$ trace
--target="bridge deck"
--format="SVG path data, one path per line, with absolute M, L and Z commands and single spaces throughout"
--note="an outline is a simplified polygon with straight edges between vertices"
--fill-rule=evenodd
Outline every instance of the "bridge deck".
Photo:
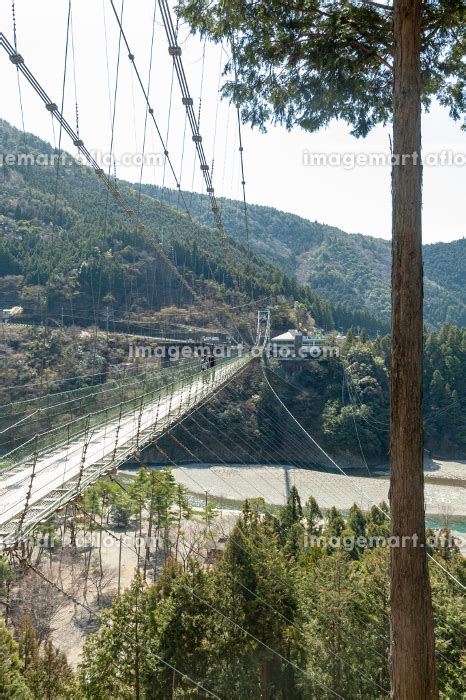
M 149 444 L 151 440 L 160 435 L 173 423 L 206 399 L 241 370 L 250 360 L 251 356 L 243 356 L 225 362 L 214 369 L 195 376 L 171 393 L 161 392 L 158 398 L 139 411 L 114 418 L 71 441 L 39 454 L 35 461 L 31 457 L 0 473 L 0 541 L 5 546 L 13 544 L 25 536 L 39 523 L 80 494 L 100 477 L 124 462 L 133 453 Z

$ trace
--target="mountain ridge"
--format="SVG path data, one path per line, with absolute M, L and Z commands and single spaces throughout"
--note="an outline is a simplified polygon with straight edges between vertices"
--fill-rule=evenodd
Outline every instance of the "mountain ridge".
M 139 211 L 145 226 L 144 234 L 126 218 L 90 168 L 82 165 L 70 156 L 58 169 L 45 165 L 1 165 L 0 174 L 0 304 L 28 306 L 31 317 L 40 318 L 44 313 L 44 292 L 48 292 L 45 305 L 57 315 L 64 307 L 66 315 L 87 311 L 92 324 L 92 313 L 106 306 L 130 314 L 157 311 L 163 306 L 192 304 L 179 280 L 160 258 L 150 240 L 162 247 L 175 269 L 213 305 L 234 306 L 250 299 L 270 297 L 304 304 L 320 327 L 331 329 L 359 324 L 373 333 L 379 328 L 386 329 L 373 314 L 327 302 L 308 287 L 299 287 L 295 278 L 254 252 L 250 255 L 241 240 L 228 241 L 228 256 L 219 232 L 206 223 L 194 221 L 159 198 L 148 196 L 143 189 L 141 199 L 135 184 L 117 180 L 118 187 L 132 208 Z M 0 152 L 23 153 L 26 138 L 28 153 L 56 153 L 51 145 L 32 135 L 25 134 L 0 119 Z
M 299 284 L 309 284 L 318 294 L 332 302 L 363 306 L 388 323 L 390 313 L 391 242 L 384 239 L 359 233 L 349 233 L 333 226 L 306 219 L 298 215 L 262 205 L 249 204 L 248 209 L 251 248 L 272 261 L 289 274 L 295 275 Z M 425 322 L 429 328 L 439 328 L 444 321 L 466 326 L 466 238 L 459 237 L 456 241 L 425 244 L 423 248 L 425 275 Z M 240 201 L 221 198 L 223 224 L 228 233 L 244 244 L 246 240 L 242 210 L 243 205 Z M 145 184 L 142 189 L 148 194 L 163 200 L 175 207 L 178 194 L 170 189 Z M 209 216 L 204 195 L 193 194 L 193 209 L 198 220 L 205 222 Z
M 179 191 L 146 184 L 141 189 L 141 213 L 156 237 L 164 230 L 165 248 L 175 265 L 204 288 L 214 286 L 220 295 L 232 296 L 233 274 L 242 280 L 245 293 L 253 296 L 270 294 L 308 303 L 319 326 L 345 330 L 351 325 L 365 326 L 371 334 L 388 332 L 390 313 L 390 242 L 358 233 L 349 234 L 335 227 L 260 205 L 248 205 L 249 245 L 246 239 L 243 202 L 219 198 L 225 231 L 231 236 L 232 271 L 219 236 L 212 228 L 212 213 L 205 195 L 189 193 L 191 220 L 180 210 Z M 117 305 L 138 310 L 149 305 L 157 290 L 158 304 L 168 303 L 167 294 L 176 284 L 169 276 L 164 281 L 161 266 L 153 251 L 147 256 L 147 240 L 133 231 L 111 198 L 107 207 L 92 171 L 70 157 L 59 173 L 57 207 L 54 201 L 56 181 L 55 168 L 43 166 L 1 166 L 0 227 L 3 231 L 0 268 L 2 302 L 7 303 L 2 292 L 8 277 L 23 276 L 26 288 L 44 284 L 47 268 L 52 265 L 58 305 L 60 272 L 68 303 L 75 292 L 70 288 L 77 285 L 89 302 L 93 294 L 92 286 L 98 284 L 102 299 L 115 299 Z M 449 243 L 424 245 L 425 270 L 425 321 L 428 328 L 438 328 L 445 322 L 466 326 L 466 242 L 465 238 Z M 0 152 L 22 152 L 25 137 L 21 132 L 0 119 Z M 31 152 L 54 154 L 53 147 L 32 134 L 26 134 L 27 146 Z M 117 180 L 131 204 L 139 207 L 138 184 Z M 159 287 L 150 290 L 146 284 L 151 263 L 158 272 Z M 51 228 L 58 231 L 62 245 L 54 251 L 50 243 Z M 131 276 L 129 299 L 126 291 L 121 289 L 124 273 Z M 115 297 L 112 287 L 115 282 L 121 293 Z

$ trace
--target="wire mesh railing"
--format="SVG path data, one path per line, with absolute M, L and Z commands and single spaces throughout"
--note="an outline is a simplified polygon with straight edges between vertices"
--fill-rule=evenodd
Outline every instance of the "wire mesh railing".
M 171 384 L 159 387 L 99 412 L 90 413 L 67 425 L 65 440 L 58 440 L 62 425 L 50 436 L 50 431 L 42 436 L 37 435 L 29 441 L 29 456 L 15 463 L 0 474 L 0 489 L 2 506 L 0 510 L 0 528 L 9 541 L 16 541 L 39 522 L 67 502 L 83 492 L 88 486 L 139 451 L 165 430 L 235 376 L 252 358 L 246 355 L 228 359 L 204 372 L 181 371 Z M 13 452 L 16 459 L 24 445 Z M 99 421 L 96 416 L 104 414 L 104 419 Z M 47 435 L 50 442 L 42 442 Z
M 0 418 L 0 449 L 4 454 L 1 460 L 3 468 L 31 453 L 31 436 L 40 436 L 41 447 L 50 440 L 52 445 L 62 438 L 67 440 L 69 427 L 72 426 L 71 436 L 81 432 L 86 416 L 91 415 L 93 423 L 107 420 L 106 412 L 110 417 L 114 415 L 121 403 L 125 410 L 134 410 L 132 400 L 138 401 L 143 395 L 150 396 L 156 391 L 186 377 L 188 373 L 199 373 L 200 359 L 191 360 L 181 360 L 179 365 L 169 368 L 145 368 L 143 372 L 125 377 L 120 381 L 110 385 L 104 384 L 97 387 L 88 387 L 87 393 L 81 390 L 70 396 L 68 392 L 41 398 L 48 401 L 33 411 L 15 415 L 8 418 Z

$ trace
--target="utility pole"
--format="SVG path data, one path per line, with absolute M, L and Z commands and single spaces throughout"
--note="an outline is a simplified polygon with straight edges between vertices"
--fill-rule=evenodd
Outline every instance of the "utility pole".
M 155 583 L 157 579 L 157 565 L 158 557 L 159 539 L 160 538 L 156 537 L 155 550 L 155 554 L 153 572 L 153 582 Z
M 208 502 L 208 493 L 209 493 L 206 489 L 205 494 L 205 518 L 206 526 L 208 526 L 209 522 Z
M 122 536 L 120 533 L 119 542 L 119 550 L 118 571 L 118 586 L 117 590 L 119 596 L 120 595 L 121 585 L 121 574 L 122 552 Z

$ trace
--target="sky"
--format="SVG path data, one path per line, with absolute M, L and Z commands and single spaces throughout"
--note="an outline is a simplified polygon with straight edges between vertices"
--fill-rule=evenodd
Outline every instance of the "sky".
M 334 121 L 324 130 L 311 134 L 297 128 L 288 133 L 283 127 L 270 126 L 265 135 L 244 124 L 243 133 L 247 199 L 251 203 L 270 206 L 352 232 L 390 239 L 391 221 L 390 168 L 388 161 L 390 126 L 375 128 L 365 140 L 352 138 L 349 125 Z M 119 31 L 109 0 L 72 0 L 72 30 L 69 37 L 64 106 L 64 115 L 75 128 L 75 94 L 78 102 L 80 135 L 97 160 L 110 153 L 112 119 L 115 113 L 113 145 L 117 177 L 137 182 L 141 175 L 140 160 L 143 149 L 145 105 L 125 49 L 121 48 L 118 86 L 115 94 Z M 203 43 L 181 24 L 179 36 L 185 70 L 196 113 L 201 100 L 200 127 L 208 163 L 212 164 L 216 196 L 234 198 L 242 197 L 235 110 L 224 100 L 219 100 L 220 70 L 226 59 L 226 48 Z M 423 114 L 423 151 L 432 163 L 424 166 L 423 236 L 426 243 L 455 240 L 464 236 L 464 202 L 466 162 L 465 134 L 440 105 L 434 104 L 429 114 Z M 68 6 L 67 0 L 15 0 L 18 49 L 33 74 L 54 102 L 61 105 Z M 172 69 L 165 32 L 158 9 L 155 25 L 150 94 L 150 101 L 183 189 L 205 191 L 188 127 L 185 132 L 185 115 L 176 78 L 171 89 Z M 122 23 L 144 82 L 147 86 L 153 22 L 154 0 L 125 1 Z M 58 146 L 59 128 L 29 85 L 20 79 L 25 129 Z M 22 125 L 16 71 L 5 53 L 0 52 L 0 116 L 21 129 Z M 142 181 L 172 187 L 175 183 L 162 155 L 163 150 L 152 124 L 148 123 Z M 13 44 L 13 29 L 10 3 L 0 3 L 0 29 Z M 61 147 L 75 155 L 75 150 L 64 133 Z M 374 153 L 386 160 L 384 165 L 366 162 Z M 353 164 L 355 157 L 365 158 L 365 164 Z M 115 0 L 118 11 L 122 0 Z

